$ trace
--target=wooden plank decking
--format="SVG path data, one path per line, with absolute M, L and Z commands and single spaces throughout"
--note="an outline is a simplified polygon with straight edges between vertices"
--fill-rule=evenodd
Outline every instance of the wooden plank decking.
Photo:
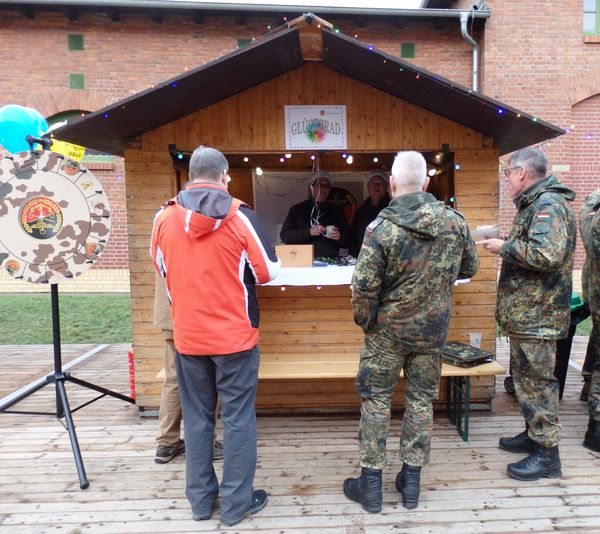
M 384 473 L 384 512 L 370 515 L 345 498 L 340 490 L 343 478 L 357 474 L 357 415 L 259 416 L 259 462 L 255 484 L 268 490 L 271 499 L 266 509 L 226 532 L 331 533 L 429 532 L 433 533 L 518 532 L 600 532 L 600 455 L 580 447 L 587 423 L 586 406 L 578 400 L 581 378 L 571 367 L 561 405 L 563 478 L 532 483 L 517 482 L 505 477 L 506 464 L 520 457 L 497 449 L 498 436 L 518 433 L 523 425 L 514 398 L 505 393 L 499 377 L 492 411 L 472 414 L 469 444 L 463 442 L 441 412 L 436 415 L 431 464 L 423 470 L 421 505 L 411 512 L 401 507 L 393 478 L 401 466 L 396 454 L 400 416 L 395 416 L 388 445 L 388 465 Z M 0 414 L 0 532 L 9 534 L 68 533 L 154 533 L 221 532 L 217 512 L 214 520 L 194 523 L 184 492 L 185 462 L 181 456 L 163 467 L 154 463 L 156 420 L 139 418 L 136 406 L 107 397 L 73 414 L 90 486 L 88 490 L 80 490 L 67 433 L 52 417 Z M 3 395 L 53 367 L 50 347 L 5 347 L 0 347 L 1 390 Z M 111 345 L 74 369 L 73 375 L 127 394 L 128 390 L 127 345 Z M 52 409 L 53 390 L 49 386 L 20 404 L 19 408 Z M 66 384 L 72 406 L 93 395 L 72 384 Z M 580 360 L 585 349 L 585 339 L 577 339 L 572 353 Z M 499 362 L 508 369 L 506 345 L 499 342 Z M 83 354 L 91 346 L 67 347 L 68 356 Z

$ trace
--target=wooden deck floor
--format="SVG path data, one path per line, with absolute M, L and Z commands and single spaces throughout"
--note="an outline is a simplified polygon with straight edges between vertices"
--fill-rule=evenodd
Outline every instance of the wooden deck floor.
M 389 462 L 384 474 L 384 506 L 382 514 L 364 514 L 358 505 L 345 499 L 341 491 L 343 478 L 357 474 L 357 415 L 259 416 L 259 461 L 255 485 L 267 489 L 271 497 L 266 509 L 226 532 L 323 533 L 363 533 L 398 532 L 414 533 L 537 532 L 600 532 L 600 456 L 580 446 L 588 419 L 585 405 L 578 400 L 581 382 L 577 371 L 570 368 L 565 396 L 561 403 L 563 479 L 528 483 L 514 481 L 505 476 L 505 465 L 519 457 L 497 449 L 498 437 L 517 433 L 524 427 L 514 399 L 505 392 L 500 378 L 492 411 L 475 413 L 471 419 L 470 442 L 465 444 L 440 412 L 436 417 L 431 464 L 423 470 L 422 493 L 419 508 L 410 512 L 401 506 L 393 480 L 401 465 L 397 457 L 399 417 L 395 417 L 388 445 Z M 136 407 L 107 397 L 75 413 L 78 437 L 91 487 L 80 491 L 67 433 L 57 421 L 46 416 L 0 415 L 0 532 L 9 534 L 68 533 L 154 533 L 221 532 L 219 520 L 194 522 L 184 493 L 185 461 L 181 456 L 163 467 L 154 463 L 156 420 L 140 419 Z M 1 396 L 48 371 L 52 364 L 51 347 L 5 347 L 0 347 Z M 128 393 L 127 345 L 111 345 L 72 370 L 76 377 Z M 19 408 L 52 409 L 53 390 L 47 387 L 22 403 Z M 67 387 L 72 406 L 91 394 L 70 383 Z M 585 339 L 577 339 L 572 353 L 580 360 L 585 349 Z M 90 346 L 66 347 L 69 358 L 90 350 Z M 508 369 L 506 345 L 500 344 L 498 360 Z

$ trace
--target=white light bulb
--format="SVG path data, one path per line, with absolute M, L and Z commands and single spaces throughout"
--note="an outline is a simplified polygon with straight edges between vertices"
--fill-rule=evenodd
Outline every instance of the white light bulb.
M 346 163 L 348 164 L 352 164 L 353 162 L 353 157 L 354 156 L 350 155 L 346 158 Z
M 256 167 L 255 172 L 257 176 L 261 176 L 263 175 L 263 171 L 262 168 L 258 167 Z

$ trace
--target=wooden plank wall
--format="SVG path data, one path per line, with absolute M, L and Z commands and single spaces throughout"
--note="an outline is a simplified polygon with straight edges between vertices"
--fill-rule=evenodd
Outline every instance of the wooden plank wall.
M 178 149 L 189 150 L 201 144 L 217 147 L 224 152 L 282 152 L 285 146 L 284 123 L 284 105 L 322 105 L 346 104 L 348 149 L 354 151 L 395 151 L 399 149 L 440 150 L 442 143 L 447 143 L 452 151 L 459 149 L 476 149 L 492 145 L 492 141 L 481 134 L 327 68 L 317 62 L 311 63 L 185 117 L 144 135 L 142 141 L 143 150 L 164 150 L 169 143 L 175 143 Z
M 330 70 L 317 63 L 312 63 L 144 135 L 140 147 L 125 152 L 129 231 L 130 263 L 133 316 L 133 338 L 136 366 L 137 402 L 140 407 L 158 407 L 161 385 L 155 374 L 163 367 L 163 343 L 159 331 L 152 326 L 154 275 L 148 253 L 152 219 L 161 202 L 174 194 L 175 175 L 166 145 L 174 143 L 180 149 L 192 149 L 200 144 L 215 146 L 228 153 L 284 152 L 283 109 L 284 104 L 346 104 L 348 117 L 348 151 L 438 150 L 447 143 L 461 169 L 455 173 L 456 206 L 465 216 L 470 226 L 496 223 L 498 212 L 498 154 L 491 141 L 480 134 Z M 261 331 L 261 350 L 264 357 L 282 351 L 333 350 L 358 352 L 362 343 L 360 331 L 352 324 L 348 288 L 326 287 L 317 292 L 316 288 L 286 288 L 285 297 L 279 288 L 259 288 L 262 310 Z M 483 348 L 495 352 L 495 319 L 496 257 L 482 254 L 480 271 L 469 284 L 457 286 L 454 296 L 450 339 L 469 342 L 469 332 L 481 332 Z M 352 381 L 326 383 L 260 384 L 258 407 L 277 407 L 297 405 L 329 407 L 358 406 Z M 252 204 L 252 184 L 249 170 L 232 170 L 231 193 Z M 484 400 L 492 399 L 494 378 L 475 380 L 474 398 Z M 281 322 L 285 317 L 287 327 L 282 331 Z

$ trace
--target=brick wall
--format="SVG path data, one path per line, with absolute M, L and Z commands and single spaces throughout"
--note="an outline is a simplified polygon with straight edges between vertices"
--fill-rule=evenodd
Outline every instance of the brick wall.
M 69 21 L 60 13 L 46 12 L 29 21 L 18 11 L 0 11 L 0 71 L 12 74 L 0 78 L 0 103 L 16 103 L 35 108 L 46 116 L 72 109 L 95 110 L 224 54 L 235 48 L 239 39 L 258 37 L 280 24 L 275 18 L 246 16 L 243 24 L 237 24 L 233 16 L 207 16 L 200 25 L 187 15 L 165 16 L 162 24 L 154 23 L 148 15 L 122 13 L 120 22 L 113 22 L 104 14 L 81 13 L 77 21 Z M 586 193 L 598 187 L 597 156 L 600 140 L 596 126 L 600 103 L 594 96 L 600 92 L 600 43 L 584 43 L 582 32 L 582 4 L 580 0 L 547 1 L 521 0 L 489 0 L 492 17 L 487 20 L 484 39 L 476 34 L 482 43 L 481 86 L 483 92 L 563 127 L 576 126 L 571 133 L 543 146 L 553 165 L 568 165 L 569 170 L 555 173 L 575 188 L 581 200 Z M 471 47 L 461 39 L 459 20 L 450 19 L 444 22 L 404 20 L 399 28 L 395 19 L 366 19 L 365 27 L 359 27 L 355 18 L 333 20 L 341 32 L 367 42 L 391 54 L 399 56 L 401 42 L 417 43 L 414 63 L 465 85 L 471 83 Z M 109 193 L 113 214 L 113 228 L 109 245 L 97 266 L 103 269 L 120 269 L 127 266 L 126 219 L 122 162 L 118 160 L 114 170 L 93 169 Z M 502 187 L 502 226 L 506 228 L 513 218 L 512 203 Z M 84 73 L 86 84 L 85 90 L 68 89 L 68 73 Z M 67 36 L 72 33 L 84 35 L 84 51 L 68 51 Z M 41 44 L 52 54 L 31 53 Z M 461 2 L 460 7 L 470 7 L 470 2 Z
M 584 43 L 582 27 L 583 3 L 579 0 L 546 1 L 522 0 L 518 1 L 488 0 L 493 16 L 487 21 L 483 61 L 483 92 L 569 130 L 567 134 L 541 146 L 549 159 L 550 168 L 559 179 L 576 191 L 577 197 L 574 206 L 577 213 L 583 199 L 592 191 L 600 187 L 600 67 L 600 43 Z M 502 183 L 502 226 L 505 232 L 510 225 L 515 212 L 506 187 Z M 575 269 L 581 269 L 583 254 L 582 247 L 578 246 Z
M 81 13 L 78 21 L 68 21 L 63 14 L 51 12 L 37 13 L 35 20 L 28 20 L 18 11 L 0 11 L 0 72 L 10 72 L 11 76 L 0 77 L 0 103 L 15 103 L 34 108 L 46 116 L 69 110 L 95 110 L 211 60 L 236 48 L 238 39 L 259 37 L 279 25 L 279 20 L 252 16 L 246 17 L 244 24 L 237 24 L 233 16 L 205 17 L 204 23 L 197 25 L 189 15 L 165 16 L 163 24 L 154 23 L 148 15 L 123 13 L 120 22 L 112 22 L 105 14 Z M 414 63 L 465 84 L 470 84 L 470 47 L 461 39 L 458 20 L 442 23 L 408 21 L 399 29 L 394 18 L 388 21 L 368 19 L 365 27 L 358 27 L 356 19 L 335 19 L 335 25 L 346 35 L 354 36 L 394 55 L 399 55 L 401 42 L 416 43 Z M 111 204 L 112 222 L 110 242 L 95 268 L 111 273 L 115 289 L 124 287 L 120 280 L 122 270 L 128 268 L 127 224 L 124 171 L 122 159 L 117 157 L 114 166 L 103 164 L 89 166 L 104 186 Z M 69 51 L 68 34 L 81 34 L 84 38 L 84 51 Z M 85 78 L 86 89 L 69 89 L 69 73 L 83 73 Z M 87 275 L 81 279 L 90 278 L 89 285 L 97 291 L 100 283 Z M 31 53 L 41 45 L 52 53 Z M 100 278 L 110 291 L 111 281 L 109 276 Z M 8 291 L 5 279 L 0 285 L 0 290 Z M 14 291 L 23 290 L 23 285 L 16 285 Z

